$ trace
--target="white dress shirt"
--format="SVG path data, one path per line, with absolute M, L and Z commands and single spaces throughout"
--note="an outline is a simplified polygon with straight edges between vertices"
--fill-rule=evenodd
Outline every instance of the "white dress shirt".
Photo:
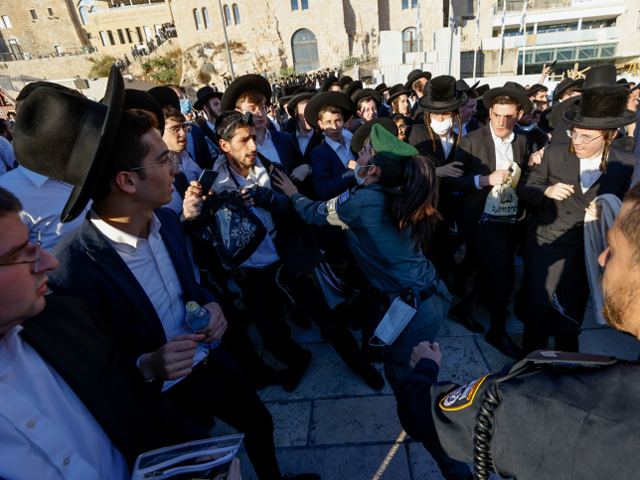
M 0 175 L 8 171 L 17 167 L 17 163 L 16 161 L 12 144 L 4 137 L 0 136 L 0 158 L 2 161 L 2 165 L 0 165 Z
M 603 156 L 601 155 L 593 159 L 580 159 L 580 181 L 582 192 L 585 193 L 588 189 L 592 187 L 601 175 L 602 173 L 599 168 Z
M 461 137 L 467 134 L 467 128 L 468 122 L 462 125 L 462 134 L 459 136 Z M 459 132 L 458 124 L 456 122 L 453 127 L 453 131 L 458 134 Z
M 148 239 L 140 238 L 118 229 L 101 220 L 93 210 L 90 213 L 91 222 L 106 238 L 129 268 L 148 297 L 157 312 L 168 342 L 177 336 L 194 332 L 188 332 L 185 327 L 185 303 L 182 298 L 183 290 L 170 255 L 159 231 L 161 224 L 155 215 L 150 222 Z M 194 360 L 194 366 L 208 355 L 208 349 L 198 346 Z M 164 382 L 163 391 L 185 378 Z
M 20 338 L 21 326 L 17 326 L 0 336 L 0 479 L 115 479 L 122 480 L 131 478 L 125 459 L 113 444 L 93 416 L 70 387 L 33 348 Z
M 440 140 L 442 147 L 443 147 L 445 159 L 448 158 L 449 155 L 453 147 L 453 136 L 450 132 L 446 137 L 438 136 Z
M 341 143 L 335 141 L 323 133 L 324 137 L 325 135 L 326 142 L 338 156 L 342 162 L 346 169 L 348 168 L 348 164 L 350 160 L 355 160 L 355 155 L 351 152 L 350 145 L 352 137 L 352 134 L 347 135 L 345 129 L 343 129 L 343 137 L 344 145 L 340 144 Z
M 0 187 L 4 188 L 12 193 L 20 200 L 23 209 L 20 213 L 20 217 L 29 229 L 29 239 L 34 242 L 36 238 L 36 230 L 40 228 L 42 239 L 42 248 L 49 251 L 68 233 L 81 225 L 91 205 L 91 200 L 80 215 L 75 220 L 62 225 L 60 216 L 71 194 L 73 186 L 44 176 L 29 170 L 21 166 L 0 177 Z
M 278 163 L 281 165 L 285 165 L 282 161 L 279 156 L 275 146 L 272 140 L 270 131 L 267 129 L 265 129 L 265 136 L 264 141 L 261 145 L 258 141 L 257 143 L 257 150 L 265 157 L 272 162 Z
M 268 119 L 273 123 L 276 130 L 276 131 L 281 132 L 282 130 L 278 122 L 275 118 L 268 115 L 267 114 Z
M 311 130 L 305 135 L 304 136 L 300 134 L 299 130 L 296 130 L 296 137 L 301 153 L 304 155 L 312 137 L 314 132 Z
M 210 128 L 215 134 L 216 130 L 215 124 L 212 123 L 208 120 L 206 120 L 206 122 L 209 128 Z
M 512 131 L 509 137 L 505 140 L 495 135 L 492 127 L 490 124 L 490 129 L 495 147 L 496 170 L 508 170 L 511 162 L 514 161 L 512 143 L 515 138 L 515 133 Z M 476 187 L 479 191 L 482 188 L 479 183 L 480 175 L 476 175 L 474 179 Z

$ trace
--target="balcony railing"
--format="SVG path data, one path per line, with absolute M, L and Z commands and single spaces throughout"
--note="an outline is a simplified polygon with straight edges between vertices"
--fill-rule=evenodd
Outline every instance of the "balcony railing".
M 0 52 L 0 60 L 4 62 L 13 61 L 50 58 L 91 54 L 98 51 L 95 47 L 87 46 L 83 47 L 64 48 L 59 51 L 54 50 L 44 52 L 40 51 L 20 52 Z

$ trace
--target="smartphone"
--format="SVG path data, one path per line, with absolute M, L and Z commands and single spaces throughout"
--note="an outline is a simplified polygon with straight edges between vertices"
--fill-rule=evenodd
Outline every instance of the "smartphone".
M 557 60 L 555 60 L 550 66 L 550 67 L 552 70 L 555 66 L 557 62 Z
M 210 191 L 219 173 L 208 169 L 204 169 L 200 175 L 198 179 L 198 183 L 202 186 L 202 195 L 209 195 L 209 191 Z

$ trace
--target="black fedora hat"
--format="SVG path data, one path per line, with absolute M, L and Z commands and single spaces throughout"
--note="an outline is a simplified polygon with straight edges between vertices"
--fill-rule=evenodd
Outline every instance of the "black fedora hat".
M 548 127 L 553 131 L 559 124 L 562 121 L 564 113 L 569 109 L 576 108 L 580 101 L 581 96 L 574 96 L 564 101 L 557 105 L 553 106 L 549 116 L 547 118 L 548 123 Z
M 391 89 L 387 86 L 387 84 L 383 82 L 375 87 L 375 90 L 382 94 L 386 91 Z
M 392 100 L 401 95 L 407 95 L 407 96 L 411 94 L 411 90 L 407 89 L 406 89 L 404 85 L 400 83 L 398 83 L 390 88 L 389 91 L 389 96 L 388 100 L 390 104 Z
M 485 106 L 483 98 L 478 98 L 476 105 L 476 112 L 473 116 L 477 118 L 481 118 L 481 117 L 489 115 L 489 111 L 487 107 Z
M 615 129 L 632 123 L 636 121 L 637 117 L 636 113 L 626 108 L 629 95 L 629 89 L 624 86 L 607 86 L 591 88 L 584 91 L 577 107 L 567 110 L 563 115 L 564 120 L 571 125 L 581 128 L 590 129 Z
M 351 99 L 345 94 L 341 92 L 322 92 L 310 99 L 305 109 L 305 118 L 308 124 L 319 130 L 318 121 L 318 113 L 324 106 L 333 105 L 341 109 L 345 123 L 353 115 L 354 105 Z
M 352 82 L 353 82 L 353 78 L 350 76 L 346 75 L 341 77 L 339 82 L 342 89 L 344 91 L 345 88 Z
M 478 85 L 479 85 L 480 81 L 477 81 L 471 86 L 470 87 L 464 79 L 460 79 L 456 81 L 456 89 L 463 92 L 467 93 L 473 90 L 475 90 Z
M 534 84 L 528 89 L 528 94 L 530 97 L 533 96 L 542 91 L 548 91 L 548 87 L 545 86 L 541 84 Z
M 197 91 L 196 95 L 197 99 L 193 106 L 197 110 L 202 110 L 204 105 L 209 99 L 213 98 L 217 98 L 222 99 L 223 93 L 214 91 L 212 87 L 206 86 Z
M 265 98 L 268 103 L 271 96 L 271 87 L 268 80 L 260 75 L 252 74 L 248 74 L 237 78 L 237 79 L 232 82 L 225 92 L 222 98 L 222 111 L 235 110 L 237 99 L 244 93 L 251 90 L 255 90 L 261 93 Z
M 611 64 L 606 65 L 602 65 L 591 67 L 586 71 L 585 75 L 584 84 L 577 91 L 584 91 L 591 88 L 598 87 L 614 86 L 616 83 L 617 71 L 615 65 Z M 620 84 L 618 85 L 626 86 L 626 84 Z
M 427 84 L 426 92 L 419 101 L 420 106 L 427 112 L 432 113 L 442 113 L 456 110 L 467 102 L 468 99 L 467 94 L 456 89 L 456 81 L 454 77 L 446 75 L 442 75 L 434 78 Z
M 558 83 L 554 91 L 553 97 L 553 101 L 555 102 L 559 101 L 564 92 L 573 87 L 582 87 L 585 81 L 585 78 L 575 79 L 567 78 Z
M 280 109 L 283 109 L 293 97 L 288 95 L 283 95 L 285 96 L 281 96 L 278 100 L 278 105 Z
M 395 136 L 398 136 L 398 128 L 395 122 L 390 117 L 380 117 L 367 121 L 358 128 L 353 135 L 350 145 L 351 150 L 357 155 L 364 147 L 365 138 L 370 135 L 373 125 L 378 124 L 382 125 L 384 128 Z
M 490 90 L 490 86 L 487 84 L 482 84 L 484 85 L 479 85 L 479 86 L 475 88 L 476 93 L 477 93 L 479 98 L 481 98 L 486 92 Z
M 131 89 L 126 89 L 124 93 L 124 98 L 122 110 L 141 109 L 153 113 L 158 121 L 158 128 L 163 135 L 165 123 L 162 108 L 158 102 L 147 92 L 141 90 Z
M 295 116 L 297 106 L 301 101 L 305 100 L 309 100 L 318 94 L 315 92 L 308 92 L 306 93 L 302 93 L 295 95 L 291 98 L 287 104 L 287 112 L 291 118 Z
M 340 85 L 341 90 L 342 88 L 341 83 L 336 76 L 332 75 L 331 75 L 325 79 L 322 84 L 320 91 L 323 92 L 329 91 L 329 89 L 332 85 L 336 84 Z
M 15 127 L 13 148 L 18 163 L 29 170 L 73 186 L 72 192 L 61 214 L 61 221 L 65 223 L 74 220 L 84 210 L 107 163 L 110 150 L 115 141 L 125 92 L 123 79 L 118 69 L 114 65 L 110 72 L 103 104 L 94 102 L 84 97 L 45 87 L 33 91 L 22 103 Z
M 499 96 L 508 96 L 517 100 L 521 103 L 525 115 L 529 113 L 533 110 L 533 104 L 529 98 L 529 92 L 521 85 L 515 82 L 506 82 L 504 86 L 490 89 L 483 95 L 484 103 L 490 109 L 493 99 Z
M 419 69 L 412 70 L 407 76 L 407 83 L 408 89 L 412 89 L 412 84 L 417 80 L 421 78 L 425 78 L 430 81 L 433 75 L 427 71 L 423 71 Z
M 354 81 L 353 81 L 342 91 L 353 100 L 353 97 L 356 92 L 363 89 L 364 87 L 362 82 L 358 80 Z
M 376 108 L 380 109 L 382 102 L 382 98 L 380 93 L 373 89 L 367 88 L 366 89 L 362 89 L 353 94 L 352 100 L 356 109 L 357 109 L 357 105 L 360 100 L 367 97 L 372 97 L 376 104 Z
M 147 92 L 150 95 L 159 103 L 162 108 L 169 106 L 175 109 L 180 111 L 180 100 L 177 93 L 169 87 L 165 86 L 160 86 L 149 89 Z

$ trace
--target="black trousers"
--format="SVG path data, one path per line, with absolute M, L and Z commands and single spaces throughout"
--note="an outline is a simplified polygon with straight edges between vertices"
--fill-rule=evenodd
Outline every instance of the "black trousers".
M 511 293 L 515 283 L 515 267 L 514 263 L 515 245 L 513 239 L 513 225 L 508 223 L 491 222 L 477 225 L 474 232 L 474 243 L 478 257 L 480 261 L 481 273 L 486 280 L 486 291 L 491 303 L 491 323 L 490 330 L 494 334 L 505 334 L 506 311 Z
M 212 417 L 217 417 L 240 432 L 245 434 L 244 443 L 248 455 L 259 479 L 264 480 L 280 479 L 281 476 L 276 457 L 273 436 L 273 423 L 271 415 L 255 391 L 246 375 L 238 368 L 230 354 L 222 346 L 212 350 L 207 359 L 196 366 L 190 375 L 164 392 L 166 396 L 197 420 L 210 428 Z
M 546 349 L 550 334 L 554 334 L 556 339 L 555 349 L 566 351 L 578 351 L 578 338 L 590 292 L 586 271 L 583 244 L 567 245 L 538 236 L 533 230 L 527 236 L 523 289 L 526 288 L 523 295 L 523 308 L 518 309 L 525 325 L 523 343 L 523 347 L 527 353 L 540 349 Z
M 319 326 L 324 339 L 331 344 L 339 355 L 351 369 L 356 369 L 362 362 L 359 347 L 356 340 L 348 329 L 340 311 L 331 311 L 328 306 L 321 291 L 315 286 L 312 274 L 304 274 L 297 278 L 280 261 L 263 269 L 245 268 L 246 277 L 236 281 L 243 291 L 243 302 L 252 315 L 256 326 L 265 343 L 265 348 L 271 351 L 276 359 L 290 366 L 298 366 L 306 356 L 304 349 L 291 339 L 289 326 L 281 319 L 284 315 L 283 308 L 287 301 L 286 294 L 283 289 L 288 290 L 289 294 L 300 308 Z

